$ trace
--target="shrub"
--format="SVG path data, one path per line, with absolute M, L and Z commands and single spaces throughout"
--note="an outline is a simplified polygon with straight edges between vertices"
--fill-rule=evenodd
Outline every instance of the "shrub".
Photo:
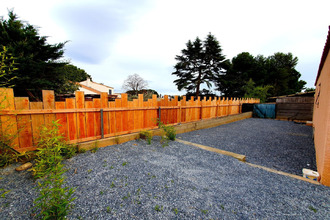
M 153 136 L 152 137 L 152 132 L 150 131 L 141 131 L 140 134 L 140 138 L 147 140 L 147 142 L 150 146 L 152 138 Z
M 69 157 L 73 155 L 77 149 L 66 143 L 63 137 L 59 135 L 58 123 L 54 121 L 51 127 L 44 127 L 41 129 L 39 141 L 37 146 L 38 151 L 36 154 L 36 165 L 31 169 L 35 178 L 39 178 L 37 187 L 39 191 L 40 195 L 34 202 L 35 204 L 34 211 L 39 211 L 38 217 L 45 219 L 64 219 L 72 207 L 71 202 L 76 198 L 72 198 L 72 195 L 75 189 L 67 187 L 63 187 L 65 178 L 63 175 L 66 171 L 62 162 L 64 157 Z

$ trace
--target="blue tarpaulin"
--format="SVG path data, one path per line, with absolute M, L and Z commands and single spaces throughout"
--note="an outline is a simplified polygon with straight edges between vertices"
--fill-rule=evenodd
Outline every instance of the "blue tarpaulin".
M 275 118 L 276 112 L 276 104 L 255 104 L 253 110 L 253 117 L 264 118 Z

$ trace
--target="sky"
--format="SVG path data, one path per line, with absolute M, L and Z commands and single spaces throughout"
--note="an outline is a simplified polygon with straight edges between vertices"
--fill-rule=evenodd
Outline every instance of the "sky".
M 180 95 L 186 91 L 178 91 L 176 86 L 173 82 L 176 78 L 172 73 L 176 63 L 175 56 L 181 54 L 181 50 L 185 48 L 188 40 L 194 40 L 198 37 L 204 40 L 209 32 L 215 36 L 220 43 L 223 55 L 229 60 L 242 52 L 248 52 L 255 56 L 259 55 L 270 56 L 277 52 L 291 53 L 299 59 L 296 69 L 302 74 L 301 79 L 307 82 L 307 87 L 314 87 L 315 80 L 330 24 L 329 10 L 330 6 L 330 0 L 307 1 L 303 0 L 208 0 L 70 0 L 1 0 L 0 15 L 7 19 L 8 9 L 13 9 L 20 19 L 38 27 L 40 36 L 48 36 L 48 43 L 53 44 L 67 41 L 65 48 L 65 59 L 70 61 L 74 65 L 84 70 L 92 76 L 92 80 L 113 87 L 116 93 L 123 92 L 121 87 L 125 79 L 130 75 L 137 73 L 148 82 L 149 88 L 156 90 L 159 94 Z

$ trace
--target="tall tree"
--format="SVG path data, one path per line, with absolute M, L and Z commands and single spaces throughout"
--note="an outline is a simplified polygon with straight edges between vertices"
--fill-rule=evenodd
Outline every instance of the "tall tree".
M 200 90 L 200 86 L 205 83 L 209 89 L 211 86 L 216 74 L 222 73 L 226 67 L 226 62 L 225 57 L 222 53 L 222 50 L 220 45 L 216 38 L 210 33 L 209 33 L 206 38 L 204 42 L 203 42 L 197 37 L 194 42 L 189 40 L 186 45 L 186 48 L 181 51 L 182 55 L 177 55 L 175 59 L 178 61 L 174 67 L 176 71 L 171 74 L 175 75 L 179 78 L 173 81 L 177 85 L 178 91 L 184 89 L 188 92 L 192 92 L 195 91 L 195 97 L 199 96 Z
M 55 44 L 47 44 L 47 37 L 39 35 L 37 28 L 29 24 L 18 19 L 17 15 L 12 12 L 14 11 L 9 11 L 7 21 L 2 17 L 0 20 L 0 47 L 5 46 L 8 50 L 16 59 L 17 66 L 18 70 L 14 73 L 16 77 L 13 82 L 14 86 L 15 94 L 22 95 L 28 94 L 35 97 L 41 89 L 53 89 L 56 93 L 65 90 L 65 85 L 74 84 L 74 82 L 68 82 L 65 76 L 66 72 L 59 71 L 59 69 L 64 67 L 67 63 L 63 61 L 64 47 L 66 42 Z
M 267 89 L 267 96 L 275 96 L 291 94 L 301 91 L 306 83 L 305 81 L 299 79 L 301 75 L 295 68 L 298 62 L 298 58 L 293 56 L 291 53 L 286 54 L 282 53 L 276 53 L 272 56 L 266 57 L 259 55 L 255 57 L 244 51 L 233 58 L 230 67 L 225 75 L 218 75 L 215 83 L 218 89 L 227 96 L 238 97 L 243 97 L 247 93 L 246 88 L 250 88 L 252 84 L 250 80 L 253 82 L 253 86 L 261 88 Z
M 139 90 L 146 89 L 148 85 L 147 81 L 142 78 L 142 77 L 137 74 L 132 74 L 134 75 L 129 75 L 127 79 L 124 82 L 122 86 L 122 89 L 126 91 L 134 91 L 132 92 L 136 94 L 134 95 L 137 95 Z

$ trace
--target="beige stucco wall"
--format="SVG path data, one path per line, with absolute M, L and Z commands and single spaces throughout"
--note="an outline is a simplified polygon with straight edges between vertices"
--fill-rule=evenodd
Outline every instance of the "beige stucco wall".
M 111 87 L 106 86 L 98 83 L 93 83 L 95 82 L 90 81 L 90 79 L 85 80 L 87 81 L 80 82 L 81 84 L 86 86 L 92 88 L 101 92 L 105 92 L 109 94 L 109 90 L 112 90 L 112 93 L 110 94 L 114 94 L 114 89 Z M 87 90 L 80 87 L 79 90 L 80 91 L 84 91 L 85 94 L 97 94 Z
M 316 84 L 316 89 L 315 98 L 313 120 L 314 130 L 314 139 L 316 154 L 317 169 L 321 176 L 321 183 L 325 185 L 330 186 L 330 55 L 328 54 L 327 58 L 324 64 L 320 75 Z

